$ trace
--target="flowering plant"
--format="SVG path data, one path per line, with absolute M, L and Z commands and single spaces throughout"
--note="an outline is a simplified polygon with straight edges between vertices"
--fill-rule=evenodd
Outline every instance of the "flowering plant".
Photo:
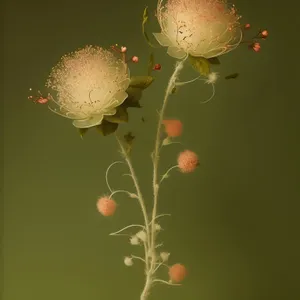
M 147 211 L 144 199 L 131 159 L 131 150 L 134 137 L 130 132 L 122 137 L 117 134 L 118 125 L 129 120 L 127 108 L 140 106 L 143 90 L 150 86 L 154 79 L 150 73 L 161 70 L 161 65 L 154 62 L 154 56 L 150 56 L 148 75 L 142 76 L 130 76 L 128 62 L 138 63 L 139 59 L 136 55 L 127 60 L 127 47 L 115 45 L 109 51 L 97 46 L 88 46 L 62 57 L 61 61 L 53 68 L 46 85 L 56 93 L 56 98 L 50 93 L 45 97 L 40 91 L 36 97 L 30 95 L 29 99 L 41 104 L 49 103 L 50 110 L 61 116 L 71 119 L 75 127 L 79 129 L 82 138 L 89 128 L 96 128 L 104 135 L 115 133 L 122 157 L 127 165 L 135 188 L 134 192 L 123 190 L 112 190 L 108 182 L 108 172 L 118 161 L 111 164 L 106 171 L 106 180 L 110 195 L 104 195 L 99 198 L 96 205 L 99 213 L 106 217 L 113 216 L 117 208 L 116 193 L 126 193 L 129 197 L 137 200 L 144 220 L 143 224 L 132 224 L 110 234 L 114 236 L 128 234 L 131 245 L 141 245 L 144 249 L 144 257 L 133 255 L 124 257 L 125 266 L 131 266 L 137 259 L 144 263 L 145 283 L 140 296 L 140 300 L 147 300 L 154 283 L 161 283 L 171 285 L 179 285 L 187 275 L 187 269 L 183 263 L 168 264 L 170 252 L 160 251 L 162 244 L 158 242 L 158 235 L 161 229 L 158 219 L 166 215 L 157 213 L 160 185 L 173 169 L 177 169 L 183 174 L 194 172 L 200 164 L 197 154 L 189 149 L 179 153 L 176 164 L 161 176 L 159 172 L 160 152 L 162 147 L 176 142 L 175 139 L 181 136 L 183 126 L 180 120 L 166 118 L 166 111 L 169 98 L 178 87 L 200 79 L 213 86 L 214 96 L 214 85 L 219 77 L 218 73 L 210 71 L 212 66 L 220 63 L 219 57 L 233 50 L 243 43 L 247 43 L 257 53 L 260 49 L 259 39 L 265 39 L 268 34 L 267 30 L 260 31 L 251 41 L 243 40 L 245 31 L 250 28 L 250 24 L 242 25 L 236 7 L 228 5 L 225 0 L 167 0 L 165 6 L 162 0 L 158 0 L 156 15 L 162 32 L 153 34 L 160 45 L 168 47 L 168 54 L 177 59 L 174 70 L 168 82 L 159 115 L 154 148 L 151 155 L 153 167 L 153 205 L 151 210 Z M 199 76 L 192 80 L 183 83 L 178 80 L 180 73 L 188 59 L 193 67 L 199 72 Z M 143 33 L 148 43 L 153 46 L 145 29 L 148 18 L 148 12 L 146 7 L 143 17 Z M 157 272 L 162 266 L 168 269 L 168 279 L 159 278 Z M 226 79 L 236 78 L 238 73 L 225 76 Z M 128 233 L 129 229 L 134 230 L 133 234 Z

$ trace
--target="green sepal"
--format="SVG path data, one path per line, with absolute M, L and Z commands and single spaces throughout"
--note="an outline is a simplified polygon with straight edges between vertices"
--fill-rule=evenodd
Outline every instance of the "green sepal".
M 96 126 L 95 126 L 98 131 L 104 136 L 110 135 L 110 134 L 114 133 L 117 129 L 119 124 L 117 123 L 113 123 L 106 121 L 108 120 L 103 120 L 101 124 Z
M 138 88 L 134 88 L 130 87 L 126 90 L 126 92 L 128 95 L 127 99 L 123 102 L 122 106 L 127 107 L 125 108 L 132 107 L 141 108 L 139 101 L 142 97 L 142 89 Z
M 79 133 L 81 137 L 82 139 L 83 137 L 87 132 L 89 128 L 78 128 Z
M 121 105 L 116 108 L 116 113 L 113 115 L 108 116 L 104 116 L 104 120 L 108 121 L 112 123 L 116 123 L 118 124 L 123 123 L 127 123 L 128 121 L 128 113 L 126 107 L 125 107 Z
M 209 60 L 203 57 L 194 57 L 190 55 L 189 54 L 189 59 L 193 68 L 201 74 L 201 75 L 206 76 L 210 73 L 210 64 Z
M 125 136 L 124 134 L 124 138 L 126 146 L 126 150 L 127 154 L 131 154 L 130 153 L 132 149 L 132 145 L 135 138 L 135 136 L 133 136 L 131 132 L 128 132 Z
M 208 58 L 209 63 L 213 65 L 220 65 L 221 62 L 220 61 L 218 57 L 210 57 L 212 58 Z
M 134 76 L 132 77 L 130 82 L 129 87 L 136 88 L 145 89 L 151 85 L 154 80 L 154 77 L 150 76 Z

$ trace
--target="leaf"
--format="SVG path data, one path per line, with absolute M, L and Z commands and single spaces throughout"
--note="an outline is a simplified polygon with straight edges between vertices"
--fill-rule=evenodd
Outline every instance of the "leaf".
M 190 55 L 189 58 L 192 65 L 194 69 L 200 73 L 201 75 L 206 76 L 210 73 L 210 63 L 206 58 L 202 57 L 194 57 Z
M 215 65 L 219 65 L 221 63 L 218 57 L 213 57 L 208 59 L 209 63 Z
M 153 70 L 154 64 L 154 56 L 153 51 L 150 55 L 148 63 L 148 76 L 150 76 Z
M 109 135 L 113 133 L 117 130 L 118 126 L 118 124 L 116 123 L 112 123 L 105 120 L 103 120 L 101 124 L 96 126 L 97 130 L 104 136 L 105 136 Z
M 79 133 L 81 137 L 82 139 L 83 137 L 87 132 L 89 128 L 78 128 Z
M 125 108 L 131 107 L 135 107 L 140 108 L 141 106 L 139 102 L 142 96 L 142 89 L 138 88 L 128 87 L 128 89 L 126 91 L 128 95 L 127 99 L 123 102 L 122 106 L 127 107 Z
M 128 122 L 128 113 L 125 107 L 121 105 L 115 109 L 117 110 L 115 114 L 116 115 L 109 116 L 105 116 L 104 119 L 112 123 L 118 123 L 116 124 L 124 123 Z
M 146 6 L 143 12 L 142 29 L 143 35 L 149 45 L 154 48 L 158 48 L 158 46 L 156 46 L 150 42 L 150 40 L 148 34 L 146 33 L 145 26 L 147 22 L 149 17 L 148 14 L 148 6 Z
M 234 79 L 238 77 L 239 75 L 239 73 L 234 73 L 229 75 L 228 74 L 225 78 L 226 80 L 230 79 Z
M 144 89 L 145 89 L 151 85 L 154 80 L 154 77 L 150 76 L 133 76 L 132 78 L 131 76 L 131 81 L 129 85 L 129 87 Z

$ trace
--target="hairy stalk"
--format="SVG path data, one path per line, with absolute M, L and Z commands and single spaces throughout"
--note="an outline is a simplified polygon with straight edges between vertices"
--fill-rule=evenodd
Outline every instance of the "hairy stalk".
M 121 152 L 129 168 L 130 172 L 137 194 L 137 198 L 141 208 L 144 219 L 145 225 L 145 229 L 147 237 L 147 241 L 144 242 L 145 256 L 145 262 L 146 274 L 148 274 L 149 270 L 149 264 L 148 253 L 150 245 L 150 237 L 149 233 L 150 233 L 149 225 L 149 221 L 146 209 L 145 202 L 142 195 L 136 175 L 129 156 L 123 144 L 118 136 L 116 134 L 116 138 L 118 142 L 121 149 Z
M 159 114 L 159 119 L 157 129 L 155 144 L 154 150 L 152 154 L 153 166 L 153 206 L 151 224 L 151 230 L 150 237 L 151 235 L 150 247 L 151 261 L 150 268 L 145 287 L 146 288 L 150 289 L 154 279 L 153 277 L 155 271 L 157 258 L 156 257 L 156 252 L 155 241 L 156 239 L 155 220 L 157 216 L 157 207 L 159 187 L 160 184 L 158 178 L 158 169 L 160 149 L 161 139 L 161 132 L 162 124 L 169 97 L 172 91 L 175 86 L 176 79 L 178 78 L 179 74 L 183 67 L 184 63 L 188 56 L 187 56 L 182 60 L 177 62 L 173 73 L 171 76 L 166 89 L 162 107 Z M 141 300 L 146 300 L 148 292 L 146 291 L 141 295 Z

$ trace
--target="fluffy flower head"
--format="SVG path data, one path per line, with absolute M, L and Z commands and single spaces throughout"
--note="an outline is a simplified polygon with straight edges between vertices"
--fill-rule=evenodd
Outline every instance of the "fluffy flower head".
M 185 150 L 179 154 L 177 161 L 178 161 L 178 167 L 182 173 L 190 173 L 194 171 L 197 167 L 199 164 L 199 162 L 198 157 L 196 153 L 189 150 Z
M 166 134 L 170 137 L 177 137 L 181 135 L 182 133 L 182 128 L 183 126 L 181 121 L 176 119 L 174 120 L 163 120 L 163 123 L 165 127 L 165 130 Z
M 161 33 L 153 33 L 160 44 L 168 47 L 168 54 L 173 57 L 181 59 L 188 54 L 197 57 L 203 57 L 207 58 L 216 57 L 226 53 L 236 48 L 242 40 L 242 32 L 239 21 L 240 17 L 237 13 L 235 7 L 227 4 L 227 0 L 166 0 L 166 5 L 163 4 L 164 0 L 159 0 L 157 8 L 157 16 L 161 29 Z
M 73 125 L 78 128 L 87 128 L 101 124 L 105 115 L 114 115 L 116 112 L 116 107 L 123 103 L 128 95 L 125 91 L 128 88 L 130 81 L 127 65 L 122 59 L 118 58 L 111 52 L 100 47 L 94 46 L 86 46 L 84 48 L 68 54 L 64 55 L 59 63 L 53 68 L 48 80 L 46 86 L 56 91 L 57 99 L 52 101 L 58 106 L 58 109 L 51 109 L 56 113 L 73 120 Z

